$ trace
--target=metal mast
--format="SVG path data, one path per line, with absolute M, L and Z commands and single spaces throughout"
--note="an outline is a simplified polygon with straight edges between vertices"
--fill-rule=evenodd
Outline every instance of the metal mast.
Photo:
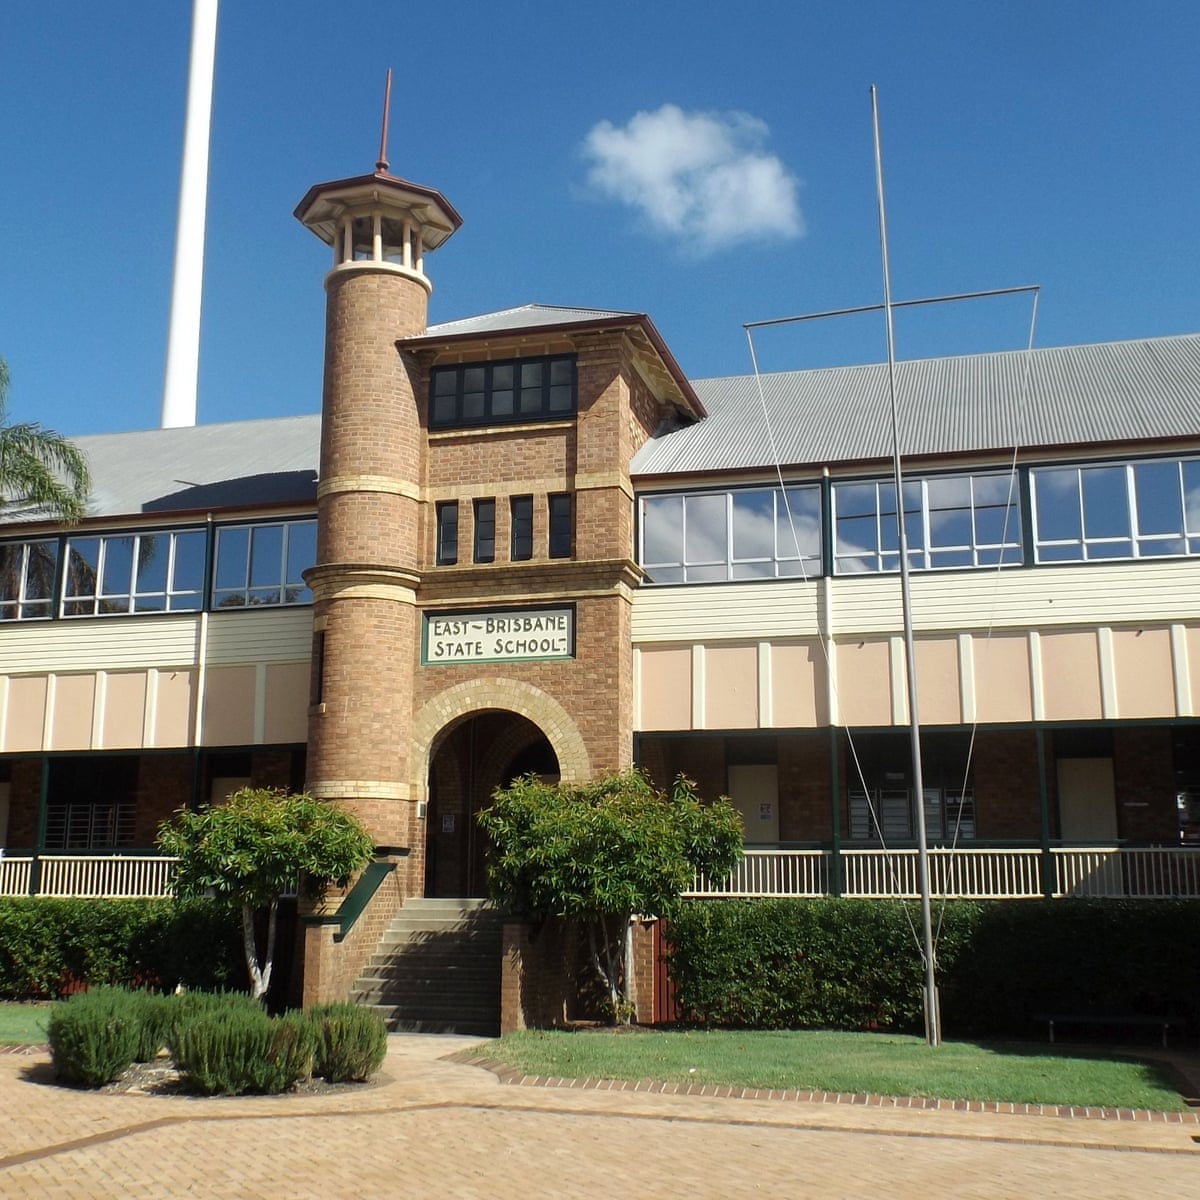
M 877 199 L 881 252 L 893 449 L 893 473 L 896 496 L 901 587 L 915 811 L 918 847 L 918 872 L 922 925 L 922 955 L 925 969 L 924 996 L 925 1035 L 929 1046 L 938 1046 L 941 1040 L 940 1019 L 936 979 L 935 949 L 932 928 L 929 866 L 923 780 L 907 535 L 905 521 L 899 433 L 894 337 L 882 164 L 876 86 L 870 88 L 872 115 Z

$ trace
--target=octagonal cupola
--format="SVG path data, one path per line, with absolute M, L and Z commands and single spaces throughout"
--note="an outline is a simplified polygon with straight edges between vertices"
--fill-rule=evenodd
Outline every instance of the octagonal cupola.
M 433 289 L 424 268 L 424 256 L 447 240 L 461 225 L 461 216 L 438 191 L 410 182 L 388 173 L 386 162 L 381 160 L 372 174 L 314 185 L 305 195 L 293 215 L 333 250 L 333 272 L 370 270 L 394 272 L 408 277 L 420 284 L 427 294 Z

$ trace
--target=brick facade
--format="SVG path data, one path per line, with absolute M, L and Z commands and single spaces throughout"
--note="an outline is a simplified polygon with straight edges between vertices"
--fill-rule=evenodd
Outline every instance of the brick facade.
M 575 921 L 552 918 L 541 922 L 511 921 L 504 923 L 501 980 L 501 1034 L 529 1028 L 550 1028 L 603 1019 L 601 1004 L 603 992 L 590 961 L 586 931 Z M 654 921 L 635 920 L 633 925 L 632 994 L 635 1022 L 650 1023 L 654 1020 L 654 991 L 658 966 L 655 959 Z
M 1178 814 L 1175 807 L 1175 785 L 1171 731 L 1164 727 L 1131 726 L 1114 731 L 1114 777 L 1117 799 L 1118 835 L 1123 838 L 1169 845 L 1179 841 Z
M 1036 733 L 1029 729 L 989 729 L 977 731 L 973 756 L 973 776 L 976 805 L 976 829 L 978 838 L 995 839 L 1035 839 L 1040 836 L 1041 808 Z M 1053 800 L 1053 768 L 1052 749 L 1047 747 L 1047 786 Z M 1056 804 L 1051 804 L 1051 812 L 1055 814 Z

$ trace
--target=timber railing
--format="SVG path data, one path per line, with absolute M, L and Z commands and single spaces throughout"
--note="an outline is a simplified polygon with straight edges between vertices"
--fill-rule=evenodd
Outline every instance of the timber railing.
M 1200 846 L 1154 847 L 1103 846 L 1065 847 L 930 848 L 930 894 L 937 898 L 980 899 L 1029 899 L 1075 897 L 1110 898 L 1200 898 Z M 817 897 L 831 894 L 835 854 L 830 849 L 749 849 L 729 879 L 714 882 L 699 876 L 687 894 L 694 897 Z M 917 848 L 853 847 L 838 850 L 842 896 L 861 898 L 918 898 L 919 892 Z
M 0 896 L 36 896 L 66 898 L 136 899 L 165 897 L 171 894 L 170 885 L 177 859 L 148 852 L 82 854 L 46 853 L 0 855 Z

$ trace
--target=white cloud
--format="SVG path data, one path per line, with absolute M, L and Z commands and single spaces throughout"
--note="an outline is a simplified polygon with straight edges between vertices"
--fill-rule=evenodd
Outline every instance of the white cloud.
M 639 112 L 623 127 L 604 120 L 592 128 L 584 142 L 584 154 L 591 163 L 587 180 L 598 191 L 639 210 L 652 228 L 682 240 L 701 253 L 751 240 L 798 237 L 806 231 L 797 201 L 799 182 L 776 156 L 763 152 L 769 129 L 762 120 L 744 113 L 688 113 L 668 103 L 654 112 Z

